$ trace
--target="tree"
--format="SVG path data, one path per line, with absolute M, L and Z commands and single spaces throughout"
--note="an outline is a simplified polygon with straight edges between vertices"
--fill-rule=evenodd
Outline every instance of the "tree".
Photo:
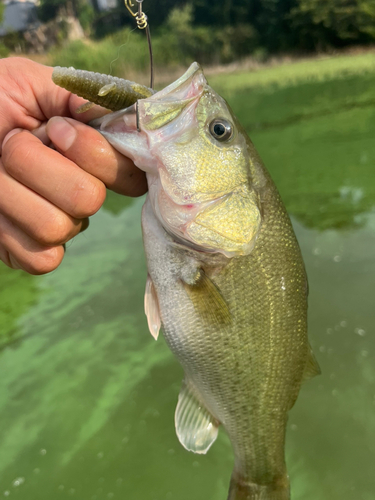
M 41 0 L 38 9 L 38 17 L 44 22 L 54 19 L 62 12 L 68 13 L 74 15 L 81 23 L 84 28 L 87 29 L 93 20 L 94 14 L 94 10 L 89 0 Z
M 298 0 L 296 8 L 291 9 L 290 16 L 292 25 L 300 34 L 301 42 L 305 45 L 311 45 L 315 48 L 324 48 L 328 45 L 344 45 L 350 43 L 360 43 L 368 42 L 375 39 L 375 0 Z
M 4 16 L 5 6 L 6 5 L 2 2 L 0 2 L 0 24 L 2 24 Z

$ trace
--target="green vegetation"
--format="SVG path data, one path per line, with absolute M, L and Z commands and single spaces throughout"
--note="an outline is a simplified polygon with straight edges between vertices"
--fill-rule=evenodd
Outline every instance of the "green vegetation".
M 232 61 L 247 54 L 251 48 L 255 49 L 254 31 L 250 26 L 241 25 L 236 28 L 210 29 L 193 25 L 193 9 L 188 5 L 180 11 L 176 9 L 172 10 L 164 25 L 152 37 L 153 54 L 157 66 L 170 69 L 187 65 L 196 59 L 203 64 L 209 64 Z M 144 34 L 129 28 L 125 28 L 99 40 L 78 40 L 55 48 L 48 56 L 49 63 L 53 65 L 70 66 L 105 73 L 111 73 L 119 76 L 148 70 L 148 49 Z
M 364 42 L 375 38 L 375 4 L 374 0 L 358 0 L 354 1 L 342 0 L 299 0 L 296 6 L 291 9 L 290 16 L 292 27 L 298 32 L 300 39 L 300 44 L 302 47 L 323 49 L 329 46 L 338 46 L 346 44 L 351 41 Z
M 315 58 L 302 60 L 294 62 L 287 62 L 270 66 L 266 66 L 255 71 L 234 71 L 230 74 L 226 72 L 220 75 L 215 76 L 210 79 L 211 83 L 220 88 L 220 91 L 235 93 L 240 90 L 258 88 L 271 89 L 289 87 L 293 88 L 305 83 L 314 83 L 341 80 L 344 86 L 346 82 L 342 81 L 349 76 L 359 76 L 375 73 L 375 52 L 368 52 L 355 55 L 347 55 Z M 358 93 L 354 92 L 352 93 L 358 96 Z
M 220 64 L 234 61 L 249 56 L 266 59 L 269 55 L 284 53 L 328 52 L 335 48 L 373 44 L 375 40 L 375 0 L 251 0 L 228 0 L 214 4 L 208 0 L 162 0 L 145 2 L 144 7 L 150 23 L 158 64 L 165 66 L 179 62 L 185 65 L 187 60 L 195 59 L 205 64 Z M 20 33 L 7 35 L 3 41 L 8 50 L 41 52 L 56 44 L 61 47 L 66 45 L 69 35 L 72 16 L 78 19 L 87 37 L 95 41 L 115 34 L 113 42 L 117 48 L 123 41 L 117 45 L 116 33 L 135 29 L 135 22 L 124 6 L 123 0 L 119 0 L 116 8 L 104 12 L 99 9 L 98 0 L 39 0 L 38 15 L 42 22 L 53 24 L 54 37 L 48 36 L 45 44 L 37 48 Z M 73 51 L 78 46 L 73 44 L 68 50 Z M 135 63 L 138 58 L 132 57 Z M 5 52 L 0 50 L 0 56 Z
M 157 37 L 169 35 L 169 44 L 164 48 L 182 49 L 181 54 L 195 57 L 199 51 L 202 62 L 210 61 L 223 62 L 258 52 L 266 53 L 326 50 L 335 47 L 341 47 L 349 45 L 373 43 L 375 39 L 375 0 L 254 0 L 250 3 L 246 0 L 226 0 L 225 2 L 213 3 L 208 0 L 164 0 L 145 3 L 144 8 L 150 20 L 153 32 Z M 45 20 L 51 19 L 64 10 L 74 12 L 87 32 L 96 38 L 111 34 L 125 26 L 134 28 L 134 21 L 124 8 L 123 1 L 119 0 L 117 8 L 106 12 L 100 12 L 96 1 L 89 5 L 87 0 L 41 0 L 39 10 L 41 18 Z
M 38 7 L 38 16 L 42 22 L 46 22 L 68 13 L 77 17 L 85 30 L 89 30 L 95 18 L 95 12 L 91 2 L 87 2 L 86 0 L 40 0 Z
M 131 29 L 125 29 L 98 42 L 77 40 L 68 44 L 62 48 L 56 48 L 50 52 L 47 63 L 53 66 L 72 66 L 76 68 L 116 75 L 132 74 L 146 70 L 148 53 L 147 44 L 140 33 L 131 33 Z

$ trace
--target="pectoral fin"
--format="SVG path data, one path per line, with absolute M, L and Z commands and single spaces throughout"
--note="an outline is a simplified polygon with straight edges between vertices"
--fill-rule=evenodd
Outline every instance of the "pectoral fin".
M 306 381 L 312 378 L 317 375 L 321 374 L 321 370 L 313 352 L 311 346 L 308 346 L 309 351 L 305 368 L 303 375 L 302 382 Z
M 205 454 L 217 438 L 219 423 L 197 399 L 185 381 L 180 392 L 177 406 L 175 414 L 175 425 L 178 438 L 181 444 L 189 451 L 200 454 Z
M 145 313 L 147 317 L 148 325 L 151 335 L 157 340 L 159 333 L 161 325 L 161 320 L 158 301 L 156 291 L 150 276 L 147 277 L 145 292 L 144 301 L 144 307 Z
M 201 268 L 196 282 L 192 284 L 184 283 L 185 288 L 197 312 L 207 321 L 215 323 L 218 325 L 228 325 L 231 321 L 231 316 L 228 305 L 222 295 L 219 289 L 209 277 L 205 273 Z

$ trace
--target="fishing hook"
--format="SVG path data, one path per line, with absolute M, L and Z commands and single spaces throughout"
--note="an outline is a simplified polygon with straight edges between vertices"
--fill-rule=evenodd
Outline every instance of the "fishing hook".
M 142 9 L 142 4 L 143 0 L 135 0 L 138 4 L 138 8 L 137 12 L 133 12 L 132 7 L 135 7 L 135 4 L 132 3 L 132 0 L 125 0 L 125 6 L 132 16 L 136 19 L 137 25 L 140 30 L 145 29 L 148 43 L 150 60 L 150 87 L 153 88 L 154 82 L 154 74 L 153 55 L 152 50 L 150 30 L 148 22 L 148 18 Z

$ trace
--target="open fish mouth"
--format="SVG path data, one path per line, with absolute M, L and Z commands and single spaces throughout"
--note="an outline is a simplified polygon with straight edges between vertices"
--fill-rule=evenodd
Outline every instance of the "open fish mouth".
M 147 130 L 155 130 L 164 126 L 178 116 L 180 112 L 202 95 L 204 88 L 207 83 L 200 67 L 197 63 L 193 63 L 187 71 L 176 81 L 148 98 L 139 100 L 134 104 L 125 109 L 106 115 L 91 122 L 90 125 L 102 131 L 115 130 L 121 126 L 121 132 L 129 132 Z
M 199 64 L 193 63 L 187 71 L 177 80 L 159 92 L 145 99 L 141 99 L 128 108 L 104 116 L 90 123 L 90 125 L 99 130 L 116 149 L 133 160 L 137 167 L 148 173 L 156 173 L 157 162 L 153 154 L 153 146 L 161 141 L 173 140 L 195 125 L 195 113 L 196 107 L 207 83 Z

